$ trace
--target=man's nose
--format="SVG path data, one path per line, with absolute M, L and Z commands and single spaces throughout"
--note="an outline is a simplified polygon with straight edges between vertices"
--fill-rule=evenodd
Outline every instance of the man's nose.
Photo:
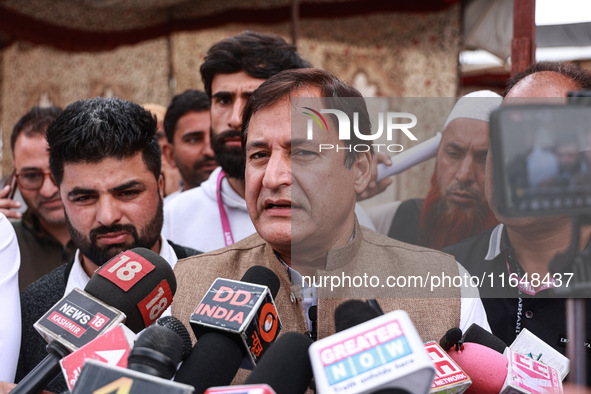
M 120 220 L 122 215 L 117 203 L 111 199 L 107 197 L 99 197 L 99 200 L 97 204 L 97 209 L 96 218 L 98 222 L 105 226 L 109 226 L 112 225 Z
M 51 198 L 57 194 L 59 190 L 52 177 L 51 174 L 45 174 L 44 177 L 43 182 L 40 189 L 40 193 L 43 197 L 47 198 Z
M 263 187 L 270 189 L 274 189 L 281 186 L 287 186 L 291 185 L 291 162 L 287 154 L 274 153 L 271 156 L 265 170 L 265 174 L 263 180 Z
M 230 117 L 228 121 L 228 127 L 234 130 L 241 130 L 242 126 L 242 115 L 243 111 L 246 101 L 241 98 L 237 98 L 234 102 L 232 108 L 232 112 Z
M 476 163 L 474 159 L 470 155 L 466 155 L 462 160 L 459 165 L 455 173 L 455 177 L 460 183 L 465 184 L 469 184 L 473 183 L 476 179 Z

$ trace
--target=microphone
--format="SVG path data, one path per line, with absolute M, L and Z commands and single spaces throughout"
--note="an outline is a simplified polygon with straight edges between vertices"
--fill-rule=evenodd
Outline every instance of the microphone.
M 540 392 L 549 393 L 562 393 L 562 383 L 558 371 L 552 367 L 508 349 L 506 351 L 506 355 L 478 343 L 465 342 L 460 350 L 452 347 L 448 352 L 449 356 L 471 377 L 472 384 L 465 393 L 472 393 L 495 394 L 501 392 L 536 393 Z
M 508 359 L 502 354 L 492 349 L 477 343 L 464 343 L 462 347 L 458 350 L 454 347 L 449 349 L 448 354 L 468 375 L 472 379 L 472 384 L 465 393 L 497 394 L 501 392 L 508 370 Z
M 312 371 L 308 354 L 308 349 L 312 342 L 308 336 L 294 332 L 288 332 L 281 336 L 270 348 L 261 359 L 253 371 L 246 380 L 243 385 L 237 386 L 211 387 L 206 390 L 204 394 L 229 394 L 236 393 L 267 394 L 275 393 L 286 394 L 300 394 L 306 391 L 312 378 Z
M 262 266 L 252 266 L 239 281 L 217 278 L 197 307 L 190 319 L 191 326 L 198 340 L 191 353 L 179 369 L 175 377 L 175 381 L 191 384 L 197 393 L 202 393 L 209 387 L 229 385 L 241 366 L 252 368 L 279 334 L 281 326 L 273 300 L 279 290 L 280 282 L 274 272 Z
M 507 346 L 504 341 L 499 338 L 486 330 L 474 322 L 466 331 L 463 336 L 463 342 L 477 343 L 492 349 L 504 355 Z
M 458 328 L 453 328 L 448 330 L 444 336 L 440 339 L 439 344 L 443 350 L 448 351 L 452 347 L 459 344 L 462 338 L 462 331 Z
M 77 383 L 72 392 L 74 394 L 105 393 L 148 394 L 193 394 L 193 387 L 185 384 L 175 382 L 136 371 L 119 367 L 110 366 L 96 360 L 89 359 L 85 363 Z
M 63 358 L 60 362 L 69 389 L 72 390 L 86 360 L 91 359 L 102 361 L 111 366 L 128 367 L 128 358 L 133 352 L 137 363 L 143 363 L 143 358 L 138 354 L 141 348 L 151 348 L 167 355 L 166 347 L 176 346 L 177 338 L 168 339 L 167 337 L 175 334 L 182 343 L 182 358 L 191 351 L 191 340 L 188 332 L 184 325 L 177 319 L 171 316 L 166 316 L 158 319 L 154 324 L 170 332 L 163 334 L 163 338 L 154 338 L 153 325 L 141 333 L 141 341 L 136 342 L 137 336 L 124 325 L 119 325 L 74 352 Z M 168 378 L 172 377 L 176 371 L 177 362 Z M 164 351 L 158 347 L 165 346 Z M 135 347 L 131 350 L 135 342 Z
M 312 343 L 311 339 L 302 334 L 294 332 L 288 332 L 279 338 L 270 348 L 247 379 L 244 384 L 268 384 L 276 393 L 287 394 L 301 394 L 305 392 L 309 386 L 312 376 L 312 369 L 308 354 L 308 350 Z
M 411 392 L 427 392 L 431 387 L 435 373 L 435 369 L 414 326 L 406 312 L 398 310 L 374 318 L 346 329 L 314 343 L 308 348 L 318 392 L 325 393 L 368 393 L 380 390 L 389 390 L 384 392 L 397 392 L 392 390 L 407 390 Z M 339 306 L 339 313 L 335 313 L 335 327 L 343 328 L 352 325 L 360 312 L 367 317 L 374 316 L 377 312 L 366 303 L 349 301 Z M 350 321 L 342 323 L 345 316 Z M 344 313 L 349 307 L 352 313 Z
M 112 366 L 103 363 L 89 366 L 87 359 L 77 384 L 74 388 L 74 392 L 94 392 L 102 389 L 108 392 L 112 385 L 124 381 L 132 382 L 134 386 L 141 382 L 146 392 L 167 393 L 171 387 L 169 381 L 174 375 L 183 355 L 184 342 L 183 337 L 187 338 L 190 344 L 188 333 L 180 321 L 174 318 L 166 317 L 159 320 L 141 333 L 127 359 L 127 369 L 122 368 L 112 369 Z M 188 387 L 192 391 L 192 387 L 178 384 L 179 386 L 171 386 L 173 390 L 178 389 L 185 393 Z M 88 367 L 92 371 L 92 377 L 82 381 L 85 372 Z M 123 390 L 122 386 L 115 388 Z M 90 391 L 88 385 L 93 389 Z
M 338 333 L 363 323 L 379 316 L 380 314 L 366 302 L 359 300 L 349 300 L 342 303 L 336 308 L 334 313 L 335 317 L 335 332 Z
M 557 370 L 550 366 L 546 365 L 527 356 L 509 350 L 509 360 L 507 376 L 502 387 L 503 392 L 532 393 L 563 393 L 562 381 Z
M 191 338 L 187 329 L 182 322 L 178 319 L 172 316 L 163 316 L 156 321 L 156 324 L 170 329 L 176 333 L 180 338 L 182 342 L 183 346 L 183 350 L 181 360 L 185 360 L 192 351 L 192 345 Z
M 174 375 L 181 360 L 183 352 L 183 345 L 182 340 L 179 335 L 170 329 L 159 325 L 153 325 L 145 330 L 135 343 L 129 355 L 127 368 L 136 371 L 170 380 Z
M 72 390 L 82 370 L 84 363 L 87 359 L 93 359 L 107 363 L 108 365 L 119 366 L 125 368 L 127 365 L 127 359 L 136 338 L 136 335 L 123 325 L 119 325 L 103 334 L 60 360 L 61 369 L 69 390 Z
M 392 165 L 388 166 L 382 163 L 377 164 L 377 180 L 378 182 L 386 177 L 398 174 L 420 163 L 436 156 L 438 147 L 442 138 L 441 132 L 437 132 L 435 136 L 395 155 L 391 157 Z
M 271 387 L 266 384 L 258 384 L 256 385 L 236 385 L 232 386 L 212 387 L 207 389 L 204 394 L 277 394 Z
M 443 348 L 434 341 L 430 341 L 424 345 L 427 352 L 434 365 L 436 372 L 434 381 L 430 391 L 432 393 L 442 394 L 463 393 L 472 383 L 468 375 L 461 369 L 457 363 L 453 361 Z M 453 338 L 457 337 L 457 333 L 451 333 L 453 343 Z
M 509 348 L 513 351 L 532 358 L 556 369 L 560 375 L 561 380 L 563 380 L 569 372 L 570 364 L 569 359 L 524 327 Z
M 22 379 L 12 392 L 17 394 L 40 391 L 58 375 L 60 370 L 59 360 L 88 343 L 123 321 L 133 332 L 138 332 L 158 318 L 170 304 L 176 288 L 176 280 L 171 267 L 161 256 L 145 248 L 136 248 L 120 253 L 98 269 L 90 279 L 84 291 L 76 288 L 66 295 L 35 323 L 34 327 L 48 343 L 47 347 L 48 355 L 26 376 Z

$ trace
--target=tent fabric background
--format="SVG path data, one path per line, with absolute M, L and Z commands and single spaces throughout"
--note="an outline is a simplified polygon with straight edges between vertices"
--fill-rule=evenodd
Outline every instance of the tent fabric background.
M 46 103 L 63 106 L 82 98 L 115 95 L 140 103 L 151 102 L 167 105 L 173 93 L 179 93 L 189 88 L 203 88 L 198 70 L 206 51 L 213 43 L 247 29 L 278 34 L 290 41 L 290 22 L 263 25 L 259 24 L 230 23 L 207 29 L 177 32 L 165 37 L 142 41 L 133 45 L 121 45 L 112 50 L 95 52 L 86 51 L 70 52 L 21 40 L 14 41 L 0 53 L 0 126 L 4 131 L 4 155 L 1 175 L 7 175 L 12 169 L 9 139 L 13 125 L 33 104 Z M 458 83 L 458 55 L 460 48 L 460 15 L 459 4 L 434 12 L 408 13 L 383 12 L 329 19 L 315 18 L 301 19 L 299 29 L 298 50 L 316 67 L 324 68 L 354 84 L 366 94 L 385 97 L 455 97 Z M 433 165 L 430 160 L 393 179 L 396 185 L 381 196 L 388 201 L 425 195 Z M 173 90 L 169 88 L 169 74 L 177 81 Z M 424 131 L 421 140 L 431 136 Z M 78 0 L 71 3 L 84 3 L 86 0 Z

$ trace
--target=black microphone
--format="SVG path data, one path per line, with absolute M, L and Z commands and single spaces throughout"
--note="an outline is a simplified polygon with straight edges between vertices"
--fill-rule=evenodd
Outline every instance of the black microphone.
M 452 328 L 448 330 L 444 336 L 440 339 L 439 344 L 443 350 L 447 351 L 453 347 L 457 345 L 461 347 L 462 342 L 462 333 L 461 329 L 457 328 Z
M 276 393 L 287 394 L 300 394 L 306 391 L 313 376 L 312 369 L 308 353 L 308 349 L 313 342 L 310 338 L 302 334 L 293 332 L 288 332 L 281 336 L 270 348 L 265 354 L 245 382 L 245 384 L 268 384 Z
M 12 392 L 16 394 L 38 392 L 47 386 L 60 372 L 59 360 L 65 356 L 93 340 L 103 333 L 125 320 L 125 325 L 137 333 L 155 321 L 170 304 L 176 288 L 176 280 L 170 264 L 156 253 L 144 248 L 135 248 L 120 253 L 98 269 L 92 276 L 84 290 L 75 289 L 65 296 L 34 324 L 35 328 L 49 343 L 47 348 L 49 355 L 17 384 Z
M 177 333 L 168 328 L 158 325 L 152 325 L 143 332 L 136 341 L 128 357 L 127 369 L 136 371 L 166 379 L 171 379 L 174 375 L 183 353 L 183 345 L 182 340 Z
M 274 272 L 262 266 L 253 266 L 244 275 L 240 281 L 236 281 L 217 278 L 197 307 L 190 320 L 191 326 L 198 340 L 191 353 L 179 369 L 175 377 L 175 381 L 192 385 L 197 393 L 203 393 L 208 387 L 229 385 L 243 362 L 248 366 L 252 366 L 275 339 L 281 329 L 281 326 L 273 300 L 279 290 L 280 282 Z
M 181 360 L 185 360 L 192 351 L 192 344 L 190 335 L 187 329 L 182 322 L 178 319 L 172 316 L 165 316 L 160 318 L 156 322 L 156 324 L 170 329 L 176 333 L 180 338 L 182 342 L 183 346 L 183 351 L 182 355 Z
M 475 323 L 473 323 L 466 331 L 463 336 L 463 342 L 477 343 L 492 349 L 502 354 L 504 353 L 507 346 L 504 341 Z
M 336 308 L 334 313 L 335 325 L 335 332 L 340 332 L 363 323 L 381 315 L 370 304 L 360 300 L 354 300 L 349 300 L 342 303 Z
M 123 391 L 124 387 L 118 387 L 116 382 L 133 382 L 133 387 L 129 388 L 131 392 L 146 393 L 163 393 L 192 391 L 192 387 L 175 383 L 169 381 L 174 375 L 183 355 L 183 348 L 187 339 L 190 349 L 190 338 L 184 325 L 174 317 L 168 316 L 162 318 L 142 332 L 136 341 L 127 359 L 127 368 L 115 368 L 107 364 L 93 364 L 85 363 L 77 383 L 74 387 L 74 392 L 94 392 L 101 389 L 105 390 L 113 384 Z M 137 386 L 144 387 L 141 391 Z
M 193 394 L 193 388 L 188 385 L 175 382 L 165 379 L 129 369 L 111 366 L 96 360 L 88 359 L 85 363 L 77 382 L 71 394 L 108 393 L 147 394 Z

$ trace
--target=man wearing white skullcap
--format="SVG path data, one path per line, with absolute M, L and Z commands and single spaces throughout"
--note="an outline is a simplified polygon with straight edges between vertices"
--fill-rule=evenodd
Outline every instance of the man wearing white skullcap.
M 470 93 L 458 100 L 444 124 L 442 139 L 437 152 L 435 169 L 431 179 L 431 187 L 425 199 L 413 199 L 401 202 L 395 202 L 369 212 L 372 217 L 381 218 L 381 222 L 376 222 L 376 228 L 392 237 L 402 241 L 438 249 L 475 235 L 496 224 L 496 220 L 489 208 L 484 195 L 484 166 L 489 143 L 489 126 L 488 121 L 490 113 L 500 105 L 502 97 L 491 91 L 485 90 Z

